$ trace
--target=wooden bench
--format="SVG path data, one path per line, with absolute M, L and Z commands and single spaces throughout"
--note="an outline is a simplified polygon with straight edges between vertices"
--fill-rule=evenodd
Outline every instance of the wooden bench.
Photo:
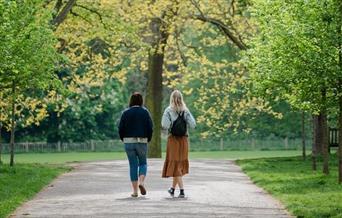
M 339 130 L 336 128 L 329 128 L 329 151 L 330 153 L 330 148 L 333 147 L 339 147 L 339 139 L 338 134 Z

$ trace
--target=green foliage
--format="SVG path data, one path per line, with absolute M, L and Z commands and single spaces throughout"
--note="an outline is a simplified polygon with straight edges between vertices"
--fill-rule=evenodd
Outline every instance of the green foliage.
M 254 1 L 252 10 L 252 14 L 259 28 L 259 30 L 251 42 L 251 49 L 247 52 L 249 68 L 252 73 L 253 84 L 257 95 L 275 99 L 283 99 L 290 103 L 293 107 L 312 112 L 318 112 L 323 108 L 327 108 L 331 107 L 331 102 L 336 98 L 335 91 L 338 85 L 337 82 L 342 76 L 338 62 L 339 40 L 338 30 L 340 29 L 339 12 L 337 1 L 332 0 L 318 1 L 295 1 L 291 2 L 279 0 L 271 1 Z M 322 91 L 327 91 L 327 101 L 322 96 Z
M 33 123 L 38 124 L 46 115 L 45 106 L 48 99 L 55 96 L 49 91 L 59 89 L 61 84 L 55 74 L 56 64 L 59 60 L 59 56 L 55 48 L 56 40 L 51 29 L 49 22 L 51 18 L 49 11 L 40 8 L 44 1 L 38 0 L 10 1 L 2 0 L 0 2 L 2 12 L 0 19 L 0 89 L 0 98 L 3 104 L 0 104 L 0 119 L 9 130 L 10 120 L 9 115 L 12 104 L 17 105 L 16 110 L 15 119 L 20 126 L 26 126 Z
M 55 77 L 53 73 L 55 63 L 58 56 L 54 47 L 56 43 L 53 33 L 49 25 L 50 15 L 46 10 L 40 11 L 38 7 L 42 1 L 37 0 L 11 1 L 1 0 L 0 5 L 4 6 L 0 24 L 1 45 L 0 54 L 0 81 L 2 85 L 14 81 L 18 87 L 25 88 L 33 88 L 31 87 L 46 89 L 51 83 Z
M 38 164 L 18 164 L 12 168 L 0 164 L 0 217 L 2 218 L 6 217 L 20 205 L 34 196 L 38 192 L 46 185 L 50 183 L 55 177 L 62 173 L 67 171 L 69 168 L 65 167 L 51 166 L 42 165 Z
M 256 160 L 239 160 L 237 162 L 256 184 L 262 187 L 267 191 L 282 201 L 282 202 L 291 213 L 297 217 L 313 218 L 318 217 L 341 217 L 342 209 L 342 186 L 337 184 L 337 159 L 336 154 L 332 155 L 330 164 L 331 174 L 327 176 L 317 172 L 312 172 L 310 159 L 303 161 L 300 157 L 286 158 L 254 159 Z

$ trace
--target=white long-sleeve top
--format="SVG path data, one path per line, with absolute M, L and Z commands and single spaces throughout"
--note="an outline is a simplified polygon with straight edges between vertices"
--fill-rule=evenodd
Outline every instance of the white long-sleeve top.
M 173 123 L 177 118 L 178 116 L 177 112 L 173 110 L 169 105 L 165 110 L 162 117 L 162 128 L 166 130 L 168 130 L 169 133 L 170 131 L 170 129 Z M 185 110 L 184 113 L 184 117 L 187 124 L 187 129 L 192 128 L 192 129 L 195 128 L 196 124 L 196 122 L 193 116 L 189 110 Z

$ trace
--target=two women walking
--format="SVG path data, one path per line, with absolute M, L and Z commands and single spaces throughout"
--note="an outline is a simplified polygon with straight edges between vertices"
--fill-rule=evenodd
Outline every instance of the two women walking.
M 173 177 L 172 185 L 168 191 L 171 196 L 174 196 L 177 185 L 180 188 L 179 197 L 183 198 L 185 195 L 182 176 L 189 173 L 188 146 L 188 128 L 194 128 L 196 124 L 195 120 L 184 102 L 181 92 L 175 89 L 170 96 L 170 104 L 164 111 L 162 119 L 162 128 L 168 130 L 168 135 L 166 157 L 163 168 L 162 175 L 163 178 Z M 142 195 L 146 195 L 146 190 L 144 183 L 147 171 L 147 163 L 146 159 L 147 151 L 147 143 L 151 140 L 152 134 L 152 121 L 149 113 L 147 109 L 143 107 L 143 102 L 141 94 L 135 93 L 131 96 L 129 108 L 124 111 L 121 117 L 119 125 L 119 134 L 121 139 L 124 143 L 130 167 L 130 174 L 133 190 L 132 197 L 138 197 L 138 186 Z

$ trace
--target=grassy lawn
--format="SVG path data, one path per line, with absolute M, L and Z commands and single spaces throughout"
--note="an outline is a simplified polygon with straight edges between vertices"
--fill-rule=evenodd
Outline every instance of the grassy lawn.
M 299 157 L 273 158 L 266 158 L 251 160 L 238 160 L 237 162 L 256 184 L 262 187 L 278 199 L 280 199 L 292 214 L 298 217 L 310 217 L 314 218 L 333 217 L 335 218 L 342 217 L 342 185 L 338 185 L 337 180 L 337 159 L 335 154 L 331 158 L 330 164 L 331 174 L 328 176 L 324 176 L 321 172 L 321 168 L 322 164 L 320 163 L 318 172 L 313 172 L 311 169 L 311 160 L 304 161 Z
M 71 162 L 90 161 L 111 160 L 115 160 L 126 159 L 126 154 L 123 152 L 84 152 L 74 153 L 39 153 L 17 154 L 15 158 L 16 162 L 21 163 L 62 163 Z M 281 151 L 219 151 L 197 152 L 190 152 L 190 158 L 193 159 L 245 159 L 265 157 L 281 157 L 296 156 L 300 155 L 300 151 L 292 150 L 286 151 Z M 4 154 L 4 161 L 8 163 L 9 156 Z
M 65 167 L 49 165 L 45 166 L 38 164 L 18 164 L 12 169 L 7 165 L 0 165 L 0 217 L 6 217 L 12 212 L 23 202 L 31 198 L 38 192 L 46 185 L 50 183 L 55 177 L 62 173 L 67 171 L 69 168 Z

